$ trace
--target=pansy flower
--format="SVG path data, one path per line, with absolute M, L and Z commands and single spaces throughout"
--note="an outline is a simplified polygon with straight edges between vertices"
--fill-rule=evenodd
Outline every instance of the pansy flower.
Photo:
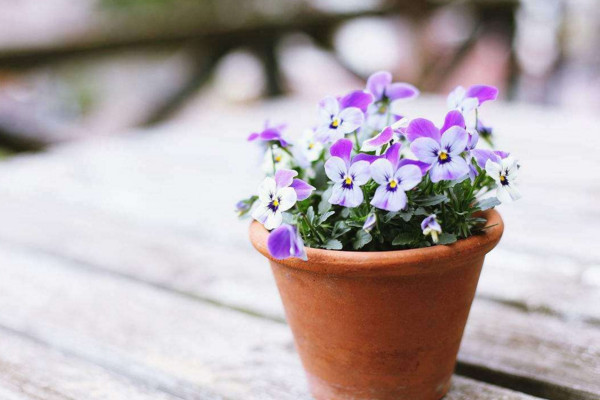
M 369 181 L 370 177 L 369 173 L 370 165 L 369 161 L 364 159 L 351 161 L 351 153 L 353 145 L 351 141 L 347 139 L 340 139 L 330 147 L 330 153 L 332 157 L 327 160 L 324 166 L 326 173 L 330 180 L 334 182 L 332 193 L 329 199 L 329 203 L 349 207 L 355 207 L 361 204 L 364 199 L 363 192 L 360 187 Z
M 466 89 L 461 86 L 457 86 L 454 90 L 450 92 L 447 98 L 447 104 L 449 109 L 456 109 L 464 113 L 473 110 L 486 101 L 495 100 L 498 94 L 498 89 L 492 86 L 482 85 L 474 85 Z
M 430 172 L 430 177 L 433 182 L 438 182 L 442 180 L 454 180 L 460 178 L 469 172 L 468 164 L 461 155 L 465 150 L 468 143 L 469 134 L 463 128 L 457 125 L 453 125 L 447 128 L 441 133 L 431 121 L 420 118 L 412 121 L 407 131 L 407 135 L 412 142 L 410 148 L 419 160 L 431 165 Z
M 272 257 L 276 259 L 284 259 L 292 257 L 300 258 L 305 261 L 307 260 L 307 256 L 302 238 L 301 238 L 296 227 L 286 224 L 284 224 L 271 232 L 267 241 L 267 247 Z
M 367 111 L 367 124 L 375 130 L 380 130 L 387 125 L 391 124 L 399 119 L 392 114 L 390 110 L 391 102 L 401 99 L 410 99 L 418 96 L 419 92 L 414 86 L 406 83 L 392 83 L 392 76 L 389 72 L 383 71 L 372 74 L 367 81 L 366 90 L 374 96 L 374 101 Z
M 300 156 L 304 158 L 307 163 L 311 163 L 319 159 L 323 150 L 323 144 L 316 140 L 314 130 L 308 129 L 303 132 L 298 144 L 301 151 L 301 155 Z
M 408 163 L 403 163 L 400 157 L 400 153 L 401 143 L 396 143 L 386 153 L 385 158 L 378 159 L 371 164 L 371 175 L 374 181 L 380 185 L 377 189 L 370 204 L 378 208 L 394 212 L 401 210 L 407 205 L 407 196 L 405 192 L 415 187 L 422 180 L 422 173 L 418 166 Z
M 250 134 L 247 139 L 249 141 L 254 141 L 256 140 L 265 142 L 274 141 L 278 141 L 282 147 L 286 147 L 288 144 L 286 140 L 282 136 L 282 132 L 286 126 L 285 124 L 274 126 L 270 126 L 269 121 L 265 121 L 264 129 L 260 132 L 255 132 Z
M 325 143 L 332 142 L 342 138 L 347 134 L 349 134 L 360 128 L 364 120 L 364 115 L 360 108 L 351 106 L 344 108 L 340 106 L 340 102 L 335 97 L 329 96 L 319 102 L 319 110 L 320 122 L 316 132 L 316 140 Z
M 509 202 L 518 200 L 521 196 L 520 192 L 515 185 L 518 173 L 518 162 L 510 157 L 502 159 L 500 162 L 495 162 L 490 159 L 487 160 L 485 167 L 486 172 L 488 176 L 492 177 L 497 184 L 497 198 L 502 202 Z
M 422 233 L 426 236 L 431 235 L 433 242 L 436 243 L 438 242 L 438 235 L 442 232 L 442 228 L 438 222 L 435 214 L 432 214 L 424 219 L 421 224 Z
M 303 181 L 293 178 L 297 175 L 297 171 L 284 169 L 276 172 L 274 178 L 270 177 L 265 178 L 260 186 L 258 195 L 259 203 L 253 212 L 252 217 L 264 225 L 266 229 L 270 230 L 276 228 L 281 225 L 283 217 L 282 212 L 286 211 L 295 205 L 297 200 L 302 200 L 308 197 L 314 188 Z
M 377 221 L 377 218 L 375 213 L 370 213 L 367 217 L 364 224 L 363 225 L 362 229 L 366 232 L 370 232 L 375 226 Z
M 262 166 L 263 171 L 267 174 L 273 174 L 273 170 L 278 171 L 282 169 L 288 169 L 292 166 L 293 159 L 291 155 L 280 148 L 276 147 L 268 147 L 265 153 L 263 161 Z

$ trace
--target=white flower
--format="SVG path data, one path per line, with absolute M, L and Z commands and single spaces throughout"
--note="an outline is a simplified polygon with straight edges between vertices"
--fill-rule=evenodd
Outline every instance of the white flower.
M 288 210 L 295 205 L 297 198 L 296 191 L 291 187 L 278 185 L 274 178 L 266 177 L 260 186 L 258 195 L 259 199 L 259 204 L 252 213 L 252 217 L 263 224 L 267 230 L 271 230 L 280 226 L 283 219 L 282 212 Z
M 315 139 L 315 134 L 313 130 L 309 129 L 304 131 L 301 137 L 299 142 L 299 146 L 303 155 L 307 162 L 311 163 L 319 159 L 322 153 L 323 148 L 323 144 Z
M 340 105 L 337 99 L 331 96 L 323 99 L 319 104 L 319 110 L 320 122 L 316 132 L 316 140 L 323 143 L 334 142 L 355 131 L 361 126 L 364 120 L 364 115 L 360 109 L 355 107 L 349 107 L 340 110 Z
M 496 181 L 497 185 L 497 198 L 502 202 L 509 202 L 517 200 L 522 196 L 515 185 L 515 181 L 517 180 L 518 170 L 518 162 L 510 157 L 508 157 L 499 161 L 495 162 L 490 159 L 488 159 L 485 165 L 486 173 Z
M 262 166 L 262 170 L 267 174 L 273 174 L 274 168 L 276 172 L 281 169 L 290 169 L 292 161 L 292 157 L 287 153 L 281 149 L 277 147 L 273 149 L 270 146 L 265 153 L 265 154 Z M 275 162 L 275 169 L 273 166 L 273 162 Z

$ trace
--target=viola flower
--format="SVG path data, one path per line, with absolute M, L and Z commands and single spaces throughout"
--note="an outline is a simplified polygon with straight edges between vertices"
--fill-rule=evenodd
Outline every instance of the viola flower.
M 269 147 L 265 153 L 262 166 L 263 171 L 267 174 L 273 174 L 273 170 L 278 171 L 282 169 L 287 169 L 291 168 L 292 163 L 293 159 L 289 154 L 280 148 L 274 147 Z
M 499 162 L 495 162 L 490 159 L 487 160 L 485 167 L 486 173 L 496 181 L 497 185 L 497 198 L 502 202 L 509 202 L 518 200 L 521 196 L 520 192 L 515 185 L 518 173 L 518 169 L 519 167 L 517 161 L 509 157 L 503 159 Z
M 374 151 L 378 154 L 384 145 L 388 144 L 396 140 L 395 133 L 392 127 L 388 126 L 382 130 L 379 134 L 374 137 L 363 142 L 360 150 L 366 152 Z
M 362 228 L 365 232 L 369 232 L 373 229 L 376 224 L 377 220 L 376 215 L 375 213 L 372 213 L 368 215 Z
M 390 110 L 391 102 L 401 99 L 413 99 L 419 95 L 419 90 L 412 85 L 405 83 L 392 83 L 392 76 L 389 72 L 381 71 L 373 74 L 368 78 L 367 83 L 366 90 L 374 95 L 374 101 L 369 107 L 367 111 L 367 124 L 376 130 L 380 130 L 387 125 L 394 122 L 399 119 L 394 117 Z
M 274 126 L 270 126 L 269 121 L 266 121 L 264 127 L 263 131 L 259 132 L 255 132 L 250 134 L 247 139 L 249 141 L 253 141 L 257 140 L 265 142 L 274 141 L 278 141 L 282 147 L 287 147 L 288 143 L 282 136 L 282 132 L 286 126 L 285 124 Z
M 241 200 L 242 201 L 238 201 L 235 206 L 235 209 L 239 216 L 243 215 L 244 214 L 249 211 L 250 207 L 250 205 L 247 201 Z
M 283 219 L 282 212 L 288 210 L 295 205 L 298 196 L 294 188 L 289 186 L 293 183 L 293 178 L 297 175 L 296 171 L 284 169 L 277 171 L 274 178 L 270 177 L 265 178 L 259 188 L 258 198 L 259 204 L 252 213 L 252 217 L 264 225 L 266 229 L 270 230 L 280 226 Z
M 267 241 L 267 245 L 269 252 L 274 259 L 284 259 L 292 257 L 300 258 L 305 261 L 307 260 L 307 256 L 302 238 L 299 234 L 296 227 L 286 224 L 284 224 L 271 232 Z
M 364 120 L 364 114 L 359 108 L 353 107 L 341 108 L 338 100 L 334 97 L 329 96 L 323 99 L 319 104 L 320 123 L 316 131 L 315 139 L 323 143 L 333 142 L 344 137 L 345 135 L 353 132 L 360 128 Z
M 436 243 L 438 242 L 438 236 L 442 231 L 442 229 L 438 222 L 435 214 L 432 214 L 424 219 L 421 224 L 422 233 L 426 236 L 431 235 L 433 242 Z
M 407 205 L 407 197 L 405 192 L 415 187 L 421 181 L 422 177 L 421 170 L 415 165 L 407 164 L 403 164 L 400 159 L 400 152 L 401 144 L 399 143 L 393 145 L 383 158 L 375 161 L 371 164 L 371 175 L 374 181 L 380 185 L 377 189 L 370 204 L 378 208 L 394 212 L 401 210 Z
M 304 131 L 300 139 L 299 144 L 302 154 L 308 163 L 311 163 L 319 159 L 323 150 L 323 144 L 316 140 L 314 130 L 310 129 Z
M 327 160 L 324 166 L 326 173 L 330 180 L 334 182 L 332 193 L 329 199 L 329 203 L 349 207 L 355 207 L 361 204 L 364 199 L 363 193 L 360 187 L 369 181 L 370 177 L 369 173 L 370 167 L 369 161 L 363 160 L 350 160 L 350 157 L 353 145 L 351 141 L 347 139 L 340 139 L 330 147 L 330 153 L 332 157 Z
M 496 100 L 498 93 L 498 89 L 492 86 L 480 85 L 474 85 L 466 89 L 462 86 L 458 86 L 452 91 L 451 91 L 447 98 L 447 104 L 449 109 L 456 109 L 463 113 L 473 110 L 485 102 L 491 100 Z
M 466 131 L 460 126 L 453 126 L 449 128 L 442 134 L 437 129 L 429 120 L 419 119 L 418 123 L 423 136 L 417 137 L 411 144 L 410 148 L 419 160 L 432 165 L 429 172 L 432 183 L 438 182 L 442 180 L 454 180 L 462 177 L 470 171 L 466 161 L 462 158 L 461 153 L 465 151 L 469 137 Z M 408 127 L 410 128 L 416 120 Z

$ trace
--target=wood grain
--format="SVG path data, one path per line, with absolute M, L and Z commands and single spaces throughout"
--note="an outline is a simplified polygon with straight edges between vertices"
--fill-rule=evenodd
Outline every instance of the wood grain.
M 112 373 L 126 376 L 155 390 L 160 390 L 182 399 L 242 398 L 247 399 L 308 399 L 303 373 L 292 343 L 291 334 L 285 325 L 222 308 L 204 304 L 176 294 L 112 276 L 92 273 L 64 261 L 0 246 L 0 256 L 6 261 L 0 268 L 3 278 L 0 282 L 0 326 L 48 345 L 60 351 L 101 365 Z M 523 394 L 462 378 L 457 378 L 448 399 L 464 399 L 466 395 L 475 400 L 504 399 L 532 399 Z M 14 346 L 10 346 L 21 358 L 25 355 Z M 75 390 L 82 390 L 77 384 Z

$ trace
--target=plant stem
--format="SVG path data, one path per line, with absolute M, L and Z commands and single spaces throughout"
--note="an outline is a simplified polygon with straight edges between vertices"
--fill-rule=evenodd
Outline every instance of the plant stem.
M 273 167 L 273 173 L 275 176 L 276 172 L 276 165 L 274 152 L 274 148 L 275 148 L 274 144 L 271 144 L 270 146 L 271 152 L 271 156 Z

